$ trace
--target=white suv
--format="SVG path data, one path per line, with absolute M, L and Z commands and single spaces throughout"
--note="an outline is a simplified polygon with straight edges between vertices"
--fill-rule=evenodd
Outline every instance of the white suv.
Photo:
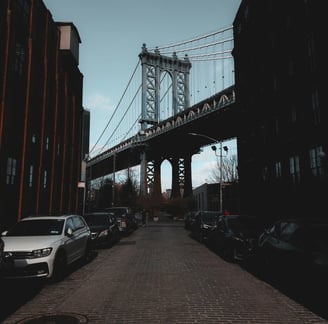
M 65 275 L 67 266 L 87 255 L 91 236 L 89 227 L 80 215 L 64 215 L 62 216 L 42 216 L 28 217 L 15 224 L 11 229 L 2 233 L 2 238 L 5 244 L 4 253 L 5 264 L 3 274 L 4 278 L 24 278 L 41 277 L 52 278 L 59 280 Z

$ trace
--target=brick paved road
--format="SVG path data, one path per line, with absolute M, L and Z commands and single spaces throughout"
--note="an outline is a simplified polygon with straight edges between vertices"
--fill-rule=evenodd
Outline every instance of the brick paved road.
M 97 250 L 98 254 L 91 262 L 80 267 L 68 275 L 66 279 L 59 283 L 47 283 L 41 286 L 34 297 L 6 318 L 2 323 L 17 323 L 32 316 L 51 314 L 64 315 L 78 314 L 89 323 L 149 323 L 153 324 L 160 323 L 260 323 L 324 323 L 328 322 L 286 296 L 268 284 L 256 278 L 236 264 L 226 262 L 203 245 L 189 237 L 182 225 L 166 224 L 157 225 L 141 228 L 112 248 Z M 34 323 L 56 323 L 51 321 Z

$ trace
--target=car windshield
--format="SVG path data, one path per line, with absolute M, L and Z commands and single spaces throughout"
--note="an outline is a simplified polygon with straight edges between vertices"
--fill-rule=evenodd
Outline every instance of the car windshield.
M 257 219 L 249 217 L 239 217 L 233 218 L 228 216 L 227 219 L 228 227 L 235 231 L 244 232 L 257 232 L 261 230 L 262 230 L 263 226 L 262 225 Z
M 106 214 L 88 214 L 83 216 L 89 226 L 96 225 L 101 225 L 108 224 L 109 222 L 108 215 Z
M 22 221 L 13 226 L 7 233 L 6 236 L 36 236 L 55 235 L 59 235 L 62 233 L 64 224 L 64 219 L 42 219 L 38 220 L 30 220 Z
M 309 248 L 315 250 L 323 250 L 328 251 L 328 224 L 322 225 L 311 225 L 301 226 L 297 228 L 291 237 L 290 241 L 300 247 Z
M 217 221 L 220 214 L 218 213 L 204 213 L 203 215 L 203 219 L 205 223 L 211 223 L 211 224 L 216 222 Z
M 121 216 L 126 213 L 126 209 L 124 208 L 109 208 L 108 211 L 114 213 L 115 216 Z

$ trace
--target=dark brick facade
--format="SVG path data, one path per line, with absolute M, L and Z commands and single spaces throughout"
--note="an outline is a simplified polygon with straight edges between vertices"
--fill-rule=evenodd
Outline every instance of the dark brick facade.
M 58 214 L 78 211 L 80 205 L 79 198 L 80 194 L 77 185 L 80 179 L 81 160 L 86 152 L 82 151 L 83 120 L 82 93 L 83 76 L 78 67 L 78 48 L 80 41 L 77 29 L 72 23 L 55 23 L 51 14 L 41 0 L 2 0 L 0 4 L 0 158 L 0 189 L 1 209 L 0 228 L 6 227 L 23 217 L 33 214 Z M 68 47 L 63 41 L 66 37 L 72 40 Z
M 238 136 L 238 159 L 241 195 L 241 206 L 247 212 L 254 212 L 276 218 L 304 215 L 323 215 L 326 210 L 327 176 L 328 125 L 327 114 L 326 78 L 327 74 L 327 48 L 325 44 L 325 30 L 322 25 L 324 20 L 324 2 L 312 0 L 266 1 L 242 0 L 234 22 L 234 52 L 236 79 L 235 83 L 237 103 L 240 110 L 240 132 Z

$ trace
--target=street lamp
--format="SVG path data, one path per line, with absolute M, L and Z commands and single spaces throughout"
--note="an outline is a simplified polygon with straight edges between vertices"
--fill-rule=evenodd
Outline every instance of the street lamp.
M 223 213 L 223 197 L 222 184 L 223 176 L 222 178 L 223 172 L 223 164 L 222 157 L 223 159 L 222 149 L 226 152 L 228 152 L 228 147 L 226 146 L 222 146 L 222 142 L 220 142 L 220 153 L 221 154 L 217 155 L 216 150 L 217 149 L 215 145 L 211 146 L 211 147 L 215 154 L 215 156 L 220 158 L 220 176 L 219 174 L 220 180 L 219 179 L 220 185 L 220 212 Z
M 188 133 L 189 135 L 201 137 L 206 138 L 210 140 L 220 144 L 220 153 L 218 156 L 216 152 L 217 149 L 215 145 L 212 145 L 211 148 L 214 152 L 216 157 L 218 157 L 220 158 L 219 167 L 219 171 L 220 173 L 219 178 L 220 186 L 219 190 L 220 208 L 220 213 L 223 213 L 223 197 L 222 184 L 223 176 L 222 178 L 223 170 L 223 163 L 222 159 L 223 157 L 222 150 L 225 150 L 223 151 L 228 152 L 228 147 L 222 145 L 222 141 L 218 141 L 218 140 L 208 136 L 204 134 L 194 133 Z

